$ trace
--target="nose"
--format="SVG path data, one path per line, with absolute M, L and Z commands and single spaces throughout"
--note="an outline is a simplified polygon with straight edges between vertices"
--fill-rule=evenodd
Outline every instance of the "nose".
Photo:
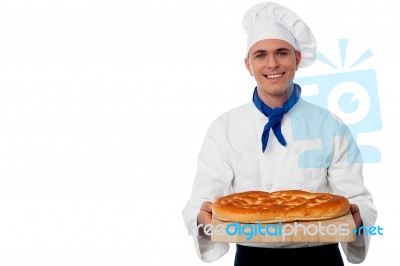
M 270 69 L 273 69 L 278 67 L 279 66 L 279 62 L 277 60 L 275 56 L 270 56 L 268 59 L 267 63 L 267 67 Z

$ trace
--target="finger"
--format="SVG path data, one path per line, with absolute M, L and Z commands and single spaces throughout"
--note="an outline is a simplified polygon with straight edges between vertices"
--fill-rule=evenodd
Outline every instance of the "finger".
M 212 222 L 212 217 L 210 213 L 209 215 L 205 216 L 204 219 L 206 224 L 211 224 Z

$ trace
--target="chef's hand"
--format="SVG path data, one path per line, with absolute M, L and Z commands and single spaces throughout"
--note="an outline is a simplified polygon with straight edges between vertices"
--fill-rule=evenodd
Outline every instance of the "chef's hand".
M 362 222 L 359 210 L 359 207 L 355 204 L 350 204 L 350 210 L 352 214 L 357 230 L 363 225 L 363 222 Z
M 207 236 L 204 231 L 204 225 L 211 224 L 212 220 L 212 202 L 208 201 L 204 201 L 202 205 L 199 213 L 197 217 L 197 223 L 198 225 L 202 224 L 203 226 L 201 227 L 199 227 L 199 235 L 209 237 L 211 236 Z

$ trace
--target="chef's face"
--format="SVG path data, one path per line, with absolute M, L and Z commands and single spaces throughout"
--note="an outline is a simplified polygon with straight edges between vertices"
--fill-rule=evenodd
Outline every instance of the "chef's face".
M 260 98 L 271 107 L 276 107 L 282 105 L 287 99 L 287 90 L 292 88 L 293 80 L 297 69 L 301 59 L 301 53 L 293 48 L 288 42 L 277 39 L 266 39 L 257 42 L 250 49 L 248 56 L 245 60 L 246 67 L 251 75 L 254 77 L 257 83 L 257 91 Z

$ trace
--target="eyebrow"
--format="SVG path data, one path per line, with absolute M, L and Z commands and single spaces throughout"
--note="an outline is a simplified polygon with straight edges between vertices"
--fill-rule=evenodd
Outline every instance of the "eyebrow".
M 276 52 L 289 52 L 290 50 L 286 48 L 279 48 L 274 51 Z M 257 50 L 252 54 L 255 55 L 259 53 L 265 53 L 268 51 L 260 49 L 258 50 Z

